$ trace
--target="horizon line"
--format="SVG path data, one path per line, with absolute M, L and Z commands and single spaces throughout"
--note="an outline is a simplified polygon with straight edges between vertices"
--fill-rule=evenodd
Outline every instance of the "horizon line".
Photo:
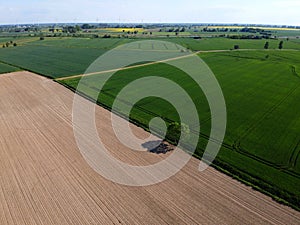
M 231 22 L 227 23 L 221 22 L 88 22 L 84 21 L 82 22 L 35 22 L 7 23 L 0 23 L 0 26 L 6 26 L 27 25 L 37 25 L 58 24 L 121 24 L 150 25 L 160 24 L 165 25 L 179 24 L 196 25 L 244 25 L 265 26 L 277 26 L 300 27 L 300 25 L 279 24 L 258 23 L 241 23 Z

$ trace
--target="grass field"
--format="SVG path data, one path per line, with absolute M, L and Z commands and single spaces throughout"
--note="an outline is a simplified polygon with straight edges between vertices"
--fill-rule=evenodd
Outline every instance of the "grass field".
M 110 49 L 122 44 L 130 42 L 130 40 L 126 39 L 110 38 L 112 39 L 106 38 L 108 39 L 100 39 L 94 38 L 96 39 L 84 38 L 45 38 L 45 40 L 41 41 L 39 40 L 28 43 L 28 45 L 33 46 L 50 46 L 68 48 L 85 48 L 106 49 Z
M 45 40 L 41 41 L 36 38 L 22 38 L 14 40 L 21 46 L 0 49 L 0 61 L 20 67 L 27 70 L 54 78 L 80 74 L 84 73 L 84 72 L 93 61 L 107 51 L 122 44 L 134 41 L 134 39 L 119 39 L 115 38 L 109 39 L 65 38 L 46 38 Z M 162 40 L 173 42 L 188 48 L 194 51 L 221 50 L 227 50 L 232 49 L 234 45 L 238 44 L 241 49 L 260 49 L 262 50 L 266 40 L 234 40 L 223 38 L 211 38 L 196 40 L 189 38 L 171 38 Z M 300 42 L 297 40 L 284 41 L 284 49 L 300 49 Z M 270 49 L 277 48 L 279 43 L 279 40 L 269 40 L 270 44 Z
M 105 50 L 99 49 L 88 49 L 83 48 L 77 49 L 73 48 L 49 46 L 20 46 L 16 48 L 5 48 L 0 51 L 0 60 L 11 64 L 16 65 L 27 70 L 31 71 L 48 76 L 53 78 L 75 74 L 79 74 L 84 72 L 87 67 L 99 56 L 105 52 Z
M 219 157 L 232 165 L 236 165 L 239 169 L 256 177 L 270 183 L 271 185 L 278 186 L 280 190 L 286 190 L 299 196 L 300 174 L 299 166 L 300 162 L 299 156 L 300 152 L 299 140 L 300 118 L 300 113 L 295 109 L 299 109 L 300 82 L 299 69 L 300 56 L 298 52 L 286 52 L 270 51 L 268 52 L 246 52 L 206 54 L 202 56 L 217 76 L 223 90 L 227 105 L 228 115 L 228 124 L 226 138 L 225 142 L 229 143 L 233 148 L 234 153 L 227 154 L 230 151 L 222 151 Z M 245 158 L 239 161 L 236 152 Z M 246 157 L 254 159 L 247 164 Z
M 11 66 L 7 64 L 1 63 L 0 61 L 0 74 L 14 72 L 20 70 L 19 68 L 12 66 Z
M 234 45 L 239 45 L 240 49 L 263 49 L 266 42 L 267 41 L 269 42 L 270 49 L 278 49 L 278 47 L 280 40 L 241 40 L 224 38 L 207 38 L 195 40 L 196 39 L 186 38 L 171 38 L 167 41 L 171 41 L 179 44 L 190 49 L 195 51 L 206 50 L 216 50 L 233 49 Z M 284 49 L 295 49 L 300 50 L 300 43 L 299 45 L 297 41 L 288 41 L 284 40 Z
M 0 37 L 0 43 L 1 47 L 0 45 L 1 48 L 4 43 L 5 45 L 5 43 L 10 41 L 11 39 L 12 41 L 12 38 L 2 37 Z
M 277 192 L 290 201 L 289 196 L 300 196 L 299 186 L 300 182 L 300 148 L 299 144 L 300 112 L 296 110 L 300 108 L 299 96 L 300 92 L 300 78 L 299 73 L 300 57 L 299 52 L 289 51 L 253 51 L 206 53 L 199 54 L 211 68 L 215 74 L 223 90 L 228 110 L 228 127 L 223 147 L 218 157 L 218 161 L 227 165 L 245 175 L 252 177 L 252 181 L 258 185 L 267 185 L 272 193 Z M 201 137 L 196 154 L 200 155 L 207 142 L 206 138 L 210 131 L 210 112 L 204 94 L 194 94 L 202 92 L 184 73 L 165 64 L 154 65 L 121 71 L 115 74 L 105 85 L 98 99 L 101 104 L 111 107 L 115 97 L 126 84 L 138 78 L 153 75 L 153 71 L 161 76 L 175 81 L 188 92 L 197 106 L 201 123 Z M 148 122 L 155 116 L 160 116 L 169 121 L 179 120 L 176 111 L 169 104 L 162 100 L 155 98 L 147 98 L 137 103 L 131 113 L 132 120 L 137 121 L 147 127 Z M 85 78 L 85 85 L 82 91 L 89 95 L 98 90 L 96 84 L 106 77 L 102 74 Z M 66 85 L 76 88 L 80 78 L 61 81 Z M 152 87 L 141 87 L 141 90 L 135 90 L 137 93 L 143 89 Z M 184 102 L 181 103 L 184 108 Z
M 67 38 L 59 39 L 49 38 L 43 41 L 37 40 L 32 38 L 32 41 L 23 43 L 22 46 L 0 49 L 0 61 L 19 66 L 20 67 L 33 72 L 54 78 L 84 73 L 84 72 L 92 62 L 108 50 L 121 44 L 129 41 L 121 39 L 91 39 Z
M 300 57 L 298 52 L 254 52 L 220 53 L 209 55 L 204 55 L 203 57 L 217 75 L 226 98 L 229 112 L 228 137 L 230 137 L 230 144 L 270 162 L 274 163 L 282 168 L 294 170 L 295 161 L 296 159 L 294 155 L 300 150 L 298 145 L 300 140 L 297 132 L 300 128 L 300 113 L 294 109 L 300 108 L 299 98 L 300 92 L 300 82 L 299 69 Z M 226 69 L 226 65 L 234 65 Z

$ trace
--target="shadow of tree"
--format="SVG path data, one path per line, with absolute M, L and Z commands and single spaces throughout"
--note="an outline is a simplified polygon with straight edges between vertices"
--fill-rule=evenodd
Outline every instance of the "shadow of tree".
M 150 141 L 143 144 L 142 143 L 142 147 L 146 148 L 148 152 L 154 153 L 157 154 L 165 154 L 170 151 L 174 150 L 174 146 L 172 146 L 168 143 L 165 141 L 158 140 L 156 141 Z

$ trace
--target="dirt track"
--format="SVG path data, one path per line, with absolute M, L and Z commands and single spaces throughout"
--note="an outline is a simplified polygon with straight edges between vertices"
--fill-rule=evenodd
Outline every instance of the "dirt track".
M 198 172 L 199 161 L 193 158 L 183 170 L 165 182 L 147 187 L 128 187 L 119 185 L 106 180 L 91 169 L 82 157 L 75 143 L 72 126 L 72 107 L 73 93 L 56 83 L 52 81 L 27 72 L 19 72 L 11 74 L 0 75 L 0 208 L 0 224 L 165 224 L 299 224 L 300 218 L 300 213 L 279 204 L 265 196 L 211 168 L 202 173 Z M 127 149 L 117 142 L 112 132 L 108 130 L 105 143 L 113 155 L 118 156 L 121 160 L 128 161 L 133 164 L 149 164 L 161 160 L 162 156 L 146 152 L 138 152 Z M 96 119 L 99 129 L 107 129 L 110 113 L 97 106 Z M 135 133 L 141 136 L 148 136 L 141 128 L 133 127 Z

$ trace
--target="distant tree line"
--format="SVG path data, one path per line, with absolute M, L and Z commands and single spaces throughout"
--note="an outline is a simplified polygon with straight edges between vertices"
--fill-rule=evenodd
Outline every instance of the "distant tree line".
M 258 34 L 266 36 L 270 36 L 272 35 L 271 33 L 264 30 L 265 29 L 255 28 L 250 28 L 246 27 L 241 29 L 235 28 L 230 28 L 232 29 L 226 28 L 210 28 L 206 27 L 201 30 L 203 32 L 211 32 L 209 33 L 218 32 L 225 32 L 223 33 L 229 32 L 233 33 L 237 32 L 246 33 L 254 33 L 252 34 L 260 33 Z M 197 31 L 198 33 L 198 30 Z
M 185 32 L 186 30 L 186 28 L 184 27 L 180 28 L 170 28 L 167 30 L 165 31 L 170 32 L 175 32 L 176 33 L 181 32 Z M 162 32 L 162 29 L 160 29 L 159 32 Z
M 225 37 L 232 39 L 269 39 L 272 38 L 268 35 L 228 35 Z
M 205 32 L 237 32 L 240 30 L 238 29 L 221 28 L 210 28 L 206 27 L 204 28 L 200 31 Z
M 81 30 L 80 26 L 76 25 L 77 26 L 67 26 L 63 27 L 62 32 L 65 33 L 76 33 L 80 31 Z

